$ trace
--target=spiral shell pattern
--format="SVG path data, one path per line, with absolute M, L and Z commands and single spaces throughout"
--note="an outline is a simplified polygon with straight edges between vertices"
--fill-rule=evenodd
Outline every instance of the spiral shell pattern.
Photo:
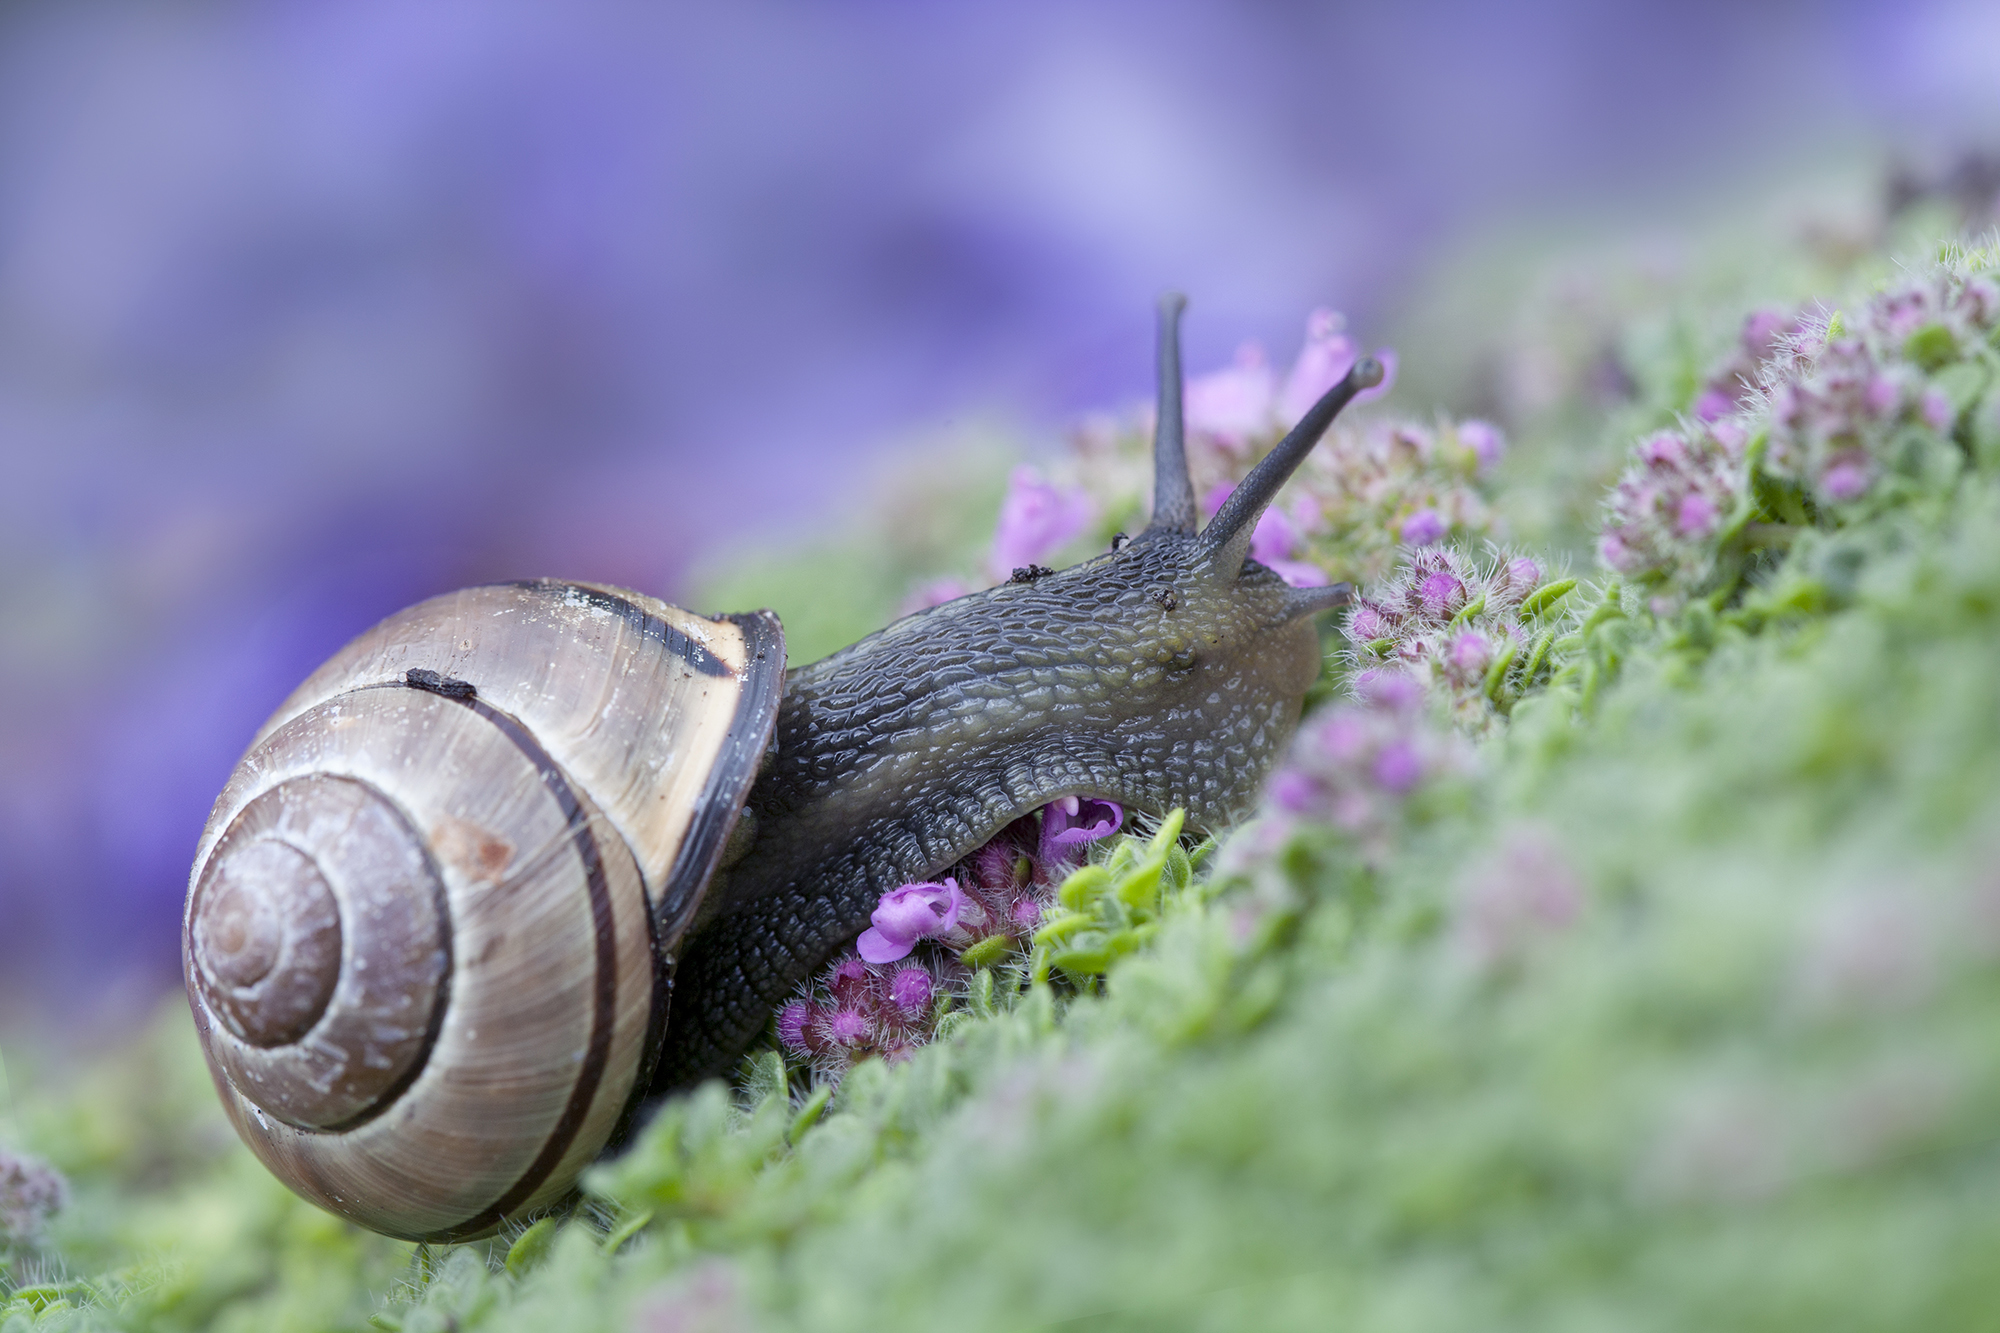
M 694 912 L 769 741 L 782 675 L 782 637 L 769 614 L 710 621 L 620 589 L 548 582 L 472 588 L 411 607 L 353 641 L 284 703 L 254 740 L 212 813 L 191 877 L 183 949 L 190 1001 L 225 1108 L 257 1156 L 304 1197 L 378 1231 L 411 1239 L 465 1239 L 557 1201 L 637 1107 L 662 1040 L 674 951 Z

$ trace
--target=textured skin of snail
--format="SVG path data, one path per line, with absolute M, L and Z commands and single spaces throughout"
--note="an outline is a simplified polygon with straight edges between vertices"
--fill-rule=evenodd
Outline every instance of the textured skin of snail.
M 789 674 L 780 708 L 775 758 L 750 793 L 756 833 L 750 852 L 710 892 L 703 921 L 681 962 L 673 1021 L 656 1091 L 724 1072 L 795 986 L 864 928 L 882 892 L 949 867 L 1022 815 L 1070 793 L 1095 795 L 1150 813 L 1185 807 L 1192 829 L 1219 830 L 1248 809 L 1299 717 L 1301 701 L 1320 671 L 1322 652 L 1313 622 L 1292 612 L 1291 588 L 1255 562 L 1230 569 L 1192 535 L 1175 532 L 1132 543 L 1055 575 L 951 601 L 905 619 L 842 652 Z
M 646 1098 L 729 1069 L 790 990 L 861 930 L 883 891 L 948 868 L 1014 820 L 1066 795 L 1093 795 L 1157 815 L 1182 806 L 1193 829 L 1219 830 L 1251 806 L 1322 664 L 1313 615 L 1347 601 L 1348 585 L 1296 590 L 1247 555 L 1256 520 L 1341 408 L 1382 373 L 1367 359 L 1322 398 L 1200 531 L 1182 446 L 1177 298 L 1162 304 L 1154 518 L 1133 540 L 1061 573 L 1017 570 L 1017 581 L 915 614 L 820 662 L 783 674 L 782 630 L 769 612 L 710 620 L 616 588 L 546 582 L 467 589 L 404 611 L 354 641 L 293 694 L 259 733 L 210 816 L 191 879 L 183 948 L 191 1004 L 226 1110 L 259 1157 L 302 1196 L 369 1227 L 415 1240 L 466 1239 L 561 1200 L 589 1160 L 628 1131 Z

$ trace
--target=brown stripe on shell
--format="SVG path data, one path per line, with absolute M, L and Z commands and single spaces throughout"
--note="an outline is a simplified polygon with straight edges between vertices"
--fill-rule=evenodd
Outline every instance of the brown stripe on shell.
M 595 933 L 595 967 L 592 1024 L 588 1046 L 568 1103 L 537 1156 L 519 1179 L 483 1212 L 454 1227 L 432 1234 L 430 1240 L 447 1241 L 477 1236 L 491 1229 L 539 1188 L 572 1144 L 586 1117 L 603 1077 L 613 1034 L 617 988 L 616 924 L 600 848 L 590 822 L 561 769 L 519 721 L 471 696 L 442 696 L 451 698 L 493 725 L 535 766 L 544 786 L 563 811 L 578 856 L 584 868 Z

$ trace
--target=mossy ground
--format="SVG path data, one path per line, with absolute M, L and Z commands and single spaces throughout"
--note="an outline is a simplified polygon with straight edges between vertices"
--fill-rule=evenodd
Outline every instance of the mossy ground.
M 13 1136 L 68 1174 L 75 1196 L 38 1243 L 15 1248 L 0 1284 L 0 1329 L 881 1329 L 2000 1328 L 2000 482 L 1973 468 L 1926 500 L 1883 509 L 1844 529 L 1838 581 L 1814 539 L 1765 569 L 1730 613 L 1656 620 L 1630 604 L 1581 669 L 1521 702 L 1464 773 L 1423 793 L 1382 855 L 1312 829 L 1238 871 L 1127 855 L 1084 907 L 1133 948 L 1039 983 L 1028 960 L 998 967 L 963 997 L 945 1038 L 899 1066 L 859 1065 L 828 1100 L 763 1053 L 731 1088 L 715 1083 L 668 1105 L 628 1155 L 591 1173 L 579 1211 L 487 1243 L 426 1250 L 360 1233 L 296 1200 L 259 1168 L 225 1126 L 178 1004 L 129 1049 L 70 1079 L 15 1086 Z M 1609 475 L 1630 438 L 1604 416 L 1565 474 Z M 1549 446 L 1530 441 L 1516 486 L 1529 493 L 1549 476 Z M 1761 292 L 1706 314 L 1726 331 Z M 1575 888 L 1569 908 L 1544 911 L 1551 884 Z

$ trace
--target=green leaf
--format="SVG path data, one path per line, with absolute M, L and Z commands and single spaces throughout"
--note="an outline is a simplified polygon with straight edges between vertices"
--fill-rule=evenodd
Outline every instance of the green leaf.
M 1532 592 L 1522 601 L 1521 610 L 1524 615 L 1537 614 L 1574 590 L 1579 582 L 1574 578 L 1566 578 L 1546 584 Z
M 559 1224 L 555 1217 L 545 1217 L 529 1226 L 508 1250 L 504 1263 L 505 1269 L 510 1275 L 519 1278 L 536 1266 L 545 1258 L 553 1243 Z
M 818 1121 L 830 1102 L 834 1091 L 832 1084 L 824 1084 L 815 1090 L 793 1118 L 787 1132 L 787 1143 L 795 1147 L 800 1140 Z M 983 972 L 979 975 L 991 977 L 991 972 Z
M 1935 371 L 1958 356 L 1958 348 L 1955 336 L 1944 324 L 1935 322 L 1917 329 L 1906 338 L 1903 348 L 1904 355 L 1927 371 Z
M 1003 934 L 996 934 L 977 941 L 965 948 L 960 955 L 960 960 L 965 966 L 975 969 L 988 967 L 1003 958 L 1017 944 L 1013 937 Z
M 1114 878 L 1111 870 L 1103 865 L 1092 864 L 1081 867 L 1066 878 L 1057 893 L 1058 900 L 1064 907 L 1081 911 L 1094 899 L 1111 887 Z

